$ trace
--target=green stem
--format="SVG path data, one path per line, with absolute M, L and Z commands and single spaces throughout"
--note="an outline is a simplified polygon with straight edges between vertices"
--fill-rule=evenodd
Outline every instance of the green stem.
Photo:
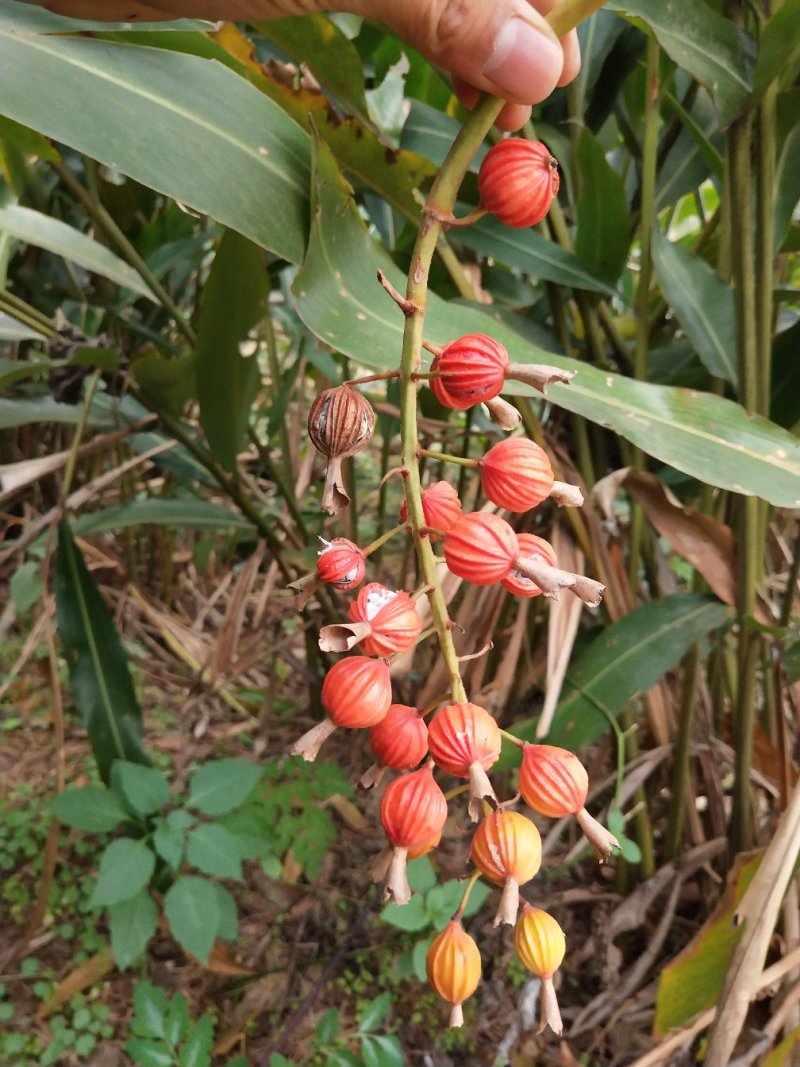
M 467 467 L 475 468 L 479 466 L 479 462 L 474 459 L 433 450 L 426 449 L 420 447 L 417 451 L 418 456 L 424 456 L 441 461 L 447 462 Z
M 645 84 L 646 99 L 642 148 L 640 253 L 640 267 L 636 299 L 637 325 L 633 372 L 636 379 L 645 381 L 647 373 L 647 359 L 649 346 L 648 311 L 653 268 L 652 257 L 652 233 L 657 221 L 655 198 L 658 152 L 659 112 L 659 90 L 658 77 L 660 48 L 654 36 L 649 36 L 647 43 L 647 54 Z M 630 530 L 629 579 L 634 592 L 638 586 L 642 542 L 646 532 L 643 508 L 633 501 L 631 505 Z M 633 464 L 636 469 L 643 469 L 645 464 L 644 455 L 638 447 L 633 454 Z
M 700 662 L 700 644 L 695 642 L 685 657 L 683 666 L 682 691 L 678 735 L 673 756 L 674 762 L 672 774 L 671 793 L 665 847 L 666 859 L 674 859 L 680 851 L 688 792 L 692 734 L 693 729 L 697 682 Z
M 408 527 L 406 523 L 401 523 L 380 535 L 362 550 L 362 555 L 366 557 L 377 551 L 390 539 L 401 532 L 407 531 Z
M 51 164 L 63 182 L 81 202 L 87 212 L 101 228 L 131 266 L 135 268 L 192 346 L 196 343 L 196 334 L 173 299 L 156 277 L 98 198 L 94 197 L 74 176 L 66 164 L 60 160 Z
M 746 623 L 755 610 L 756 592 L 762 568 L 760 529 L 762 509 L 758 500 L 751 497 L 738 500 L 738 575 L 737 602 L 739 629 L 739 642 L 737 662 L 738 681 L 734 728 L 736 758 L 731 827 L 732 842 L 737 851 L 748 848 L 752 840 L 750 801 L 750 774 L 753 752 L 753 734 L 756 717 L 758 639 Z M 734 122 L 729 132 L 728 153 L 729 200 L 737 208 L 732 213 L 731 264 L 737 316 L 739 399 L 749 414 L 758 414 L 760 401 L 758 328 L 754 262 L 755 255 L 752 222 L 752 188 L 751 165 L 752 129 L 751 117 L 747 115 Z

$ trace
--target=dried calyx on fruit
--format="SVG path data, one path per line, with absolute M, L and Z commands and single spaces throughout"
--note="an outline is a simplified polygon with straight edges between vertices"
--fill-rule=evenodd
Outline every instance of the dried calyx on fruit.
M 523 512 L 535 507 L 550 496 L 560 506 L 567 505 L 577 507 L 583 505 L 583 497 L 579 487 L 555 480 L 549 458 L 544 450 L 534 442 L 524 437 L 511 437 L 493 445 L 481 459 L 475 461 L 480 470 L 482 486 L 487 498 L 499 507 L 516 512 Z
M 541 863 L 541 838 L 536 826 L 524 816 L 515 812 L 499 809 L 486 816 L 480 824 L 473 837 L 470 853 L 473 861 L 480 872 L 490 881 L 503 887 L 500 903 L 493 923 L 495 927 L 502 923 L 515 924 L 519 905 L 519 886 L 529 881 L 538 873 Z
M 501 734 L 496 722 L 486 709 L 469 702 L 462 702 L 447 706 L 439 711 L 429 726 L 428 744 L 431 756 L 436 766 L 456 777 L 468 779 L 470 783 L 470 796 L 468 811 L 473 821 L 478 821 L 482 812 L 482 801 L 487 800 L 497 807 L 497 799 L 486 772 L 497 762 L 501 749 Z
M 537 364 L 514 364 L 510 362 L 507 350 L 502 343 L 484 334 L 468 334 L 454 340 L 442 347 L 426 343 L 426 347 L 434 354 L 431 371 L 430 387 L 441 404 L 451 409 L 464 410 L 478 403 L 489 403 L 498 397 L 507 378 L 520 381 L 542 392 L 553 382 L 568 384 L 576 372 L 562 370 L 554 366 Z
M 574 753 L 556 746 L 525 743 L 519 778 L 519 788 L 524 800 L 533 811 L 552 818 L 561 818 L 573 814 L 601 863 L 609 858 L 614 848 L 620 848 L 617 839 L 590 815 L 584 806 L 588 792 L 588 774 Z
M 545 539 L 530 533 L 524 532 L 517 534 L 519 545 L 519 555 L 527 560 L 538 559 L 552 567 L 557 567 L 557 558 L 553 547 Z M 542 594 L 541 588 L 534 583 L 532 579 L 518 570 L 512 568 L 501 583 L 506 590 L 514 595 L 532 598 Z
M 308 421 L 308 431 L 315 448 L 329 459 L 322 501 L 323 510 L 334 515 L 348 505 L 349 498 L 344 485 L 341 462 L 344 458 L 354 455 L 366 446 L 373 435 L 375 423 L 375 413 L 369 401 L 351 385 L 347 384 L 326 390 L 317 396 L 310 410 Z
M 544 218 L 558 192 L 560 185 L 557 161 L 544 143 L 513 137 L 498 142 L 486 154 L 479 169 L 478 184 L 482 207 L 507 226 L 514 228 L 523 228 L 535 225 Z
M 462 515 L 462 505 L 455 488 L 445 481 L 436 481 L 423 490 L 421 495 L 423 515 L 427 527 L 447 533 Z M 403 501 L 400 513 L 401 522 L 407 522 L 409 517 L 407 501 Z M 436 540 L 436 535 L 431 535 L 432 540 Z
M 405 904 L 412 898 L 406 868 L 407 858 L 421 855 L 437 845 L 447 817 L 447 802 L 443 792 L 433 778 L 433 764 L 429 762 L 423 769 L 400 776 L 389 783 L 381 799 L 380 819 L 393 850 L 379 857 L 372 869 L 377 881 L 388 875 L 385 897 L 392 897 L 397 904 Z
M 420 634 L 422 627 L 422 620 L 413 599 L 405 592 L 392 590 L 378 583 L 369 583 L 360 591 L 356 600 L 349 607 L 350 623 L 331 624 L 322 628 L 320 632 L 319 645 L 322 651 L 333 652 L 350 651 L 357 643 L 367 655 L 386 656 L 405 651 L 413 646 Z
M 472 995 L 480 981 L 482 968 L 479 950 L 473 938 L 462 928 L 460 916 L 456 916 L 433 940 L 426 955 L 426 971 L 429 982 L 441 998 L 453 1005 L 449 1021 L 451 1027 L 463 1026 L 462 1002 Z
M 540 1033 L 549 1025 L 555 1034 L 561 1035 L 563 1027 L 552 977 L 563 960 L 566 945 L 563 931 L 555 919 L 546 912 L 525 904 L 515 927 L 514 940 L 516 952 L 526 967 L 542 979 Z
M 370 788 L 379 784 L 386 769 L 407 770 L 417 766 L 428 753 L 428 728 L 419 709 L 401 704 L 392 704 L 385 718 L 370 729 L 370 746 L 378 762 L 372 765 L 359 780 L 363 788 Z
M 385 717 L 391 704 L 392 691 L 388 666 L 384 661 L 363 656 L 353 656 L 342 660 L 333 665 L 326 675 L 322 687 L 322 702 L 328 716 L 302 736 L 290 749 L 290 754 L 300 756 L 310 762 L 315 759 L 322 744 L 337 727 L 356 728 L 368 728 L 374 726 Z
M 530 541 L 523 543 L 520 537 L 519 551 L 512 563 L 511 573 L 506 578 L 513 577 L 516 582 L 521 584 L 524 578 L 530 579 L 547 597 L 558 600 L 562 589 L 567 589 L 590 607 L 600 605 L 605 588 L 601 583 L 586 576 L 563 570 L 551 564 L 549 558 L 552 548 L 548 545 L 550 553 L 543 551 L 541 545 L 534 546 L 529 550 Z M 523 591 L 521 595 L 532 595 Z

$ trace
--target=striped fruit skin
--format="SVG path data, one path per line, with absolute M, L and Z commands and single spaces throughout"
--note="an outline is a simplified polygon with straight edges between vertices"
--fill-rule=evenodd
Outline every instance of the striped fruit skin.
M 501 222 L 512 228 L 523 228 L 535 225 L 544 218 L 560 187 L 560 180 L 557 162 L 544 144 L 514 137 L 502 140 L 488 151 L 481 164 L 478 179 L 481 205 Z
M 462 505 L 455 488 L 447 482 L 442 480 L 431 484 L 421 493 L 423 515 L 426 525 L 433 528 L 447 533 L 462 515 Z M 408 507 L 407 502 L 403 501 L 400 514 L 401 522 L 408 522 Z M 432 535 L 431 540 L 437 539 Z
M 383 661 L 363 656 L 350 656 L 335 663 L 326 674 L 322 688 L 322 702 L 329 717 L 336 726 L 350 728 L 362 728 L 374 726 L 386 716 L 392 700 L 391 684 L 388 665 Z
M 309 412 L 308 431 L 313 444 L 319 452 L 331 458 L 342 458 L 354 455 L 365 447 L 373 435 L 376 417 L 374 410 L 368 400 L 351 385 L 345 384 L 324 391 L 316 397 Z
M 372 751 L 382 766 L 397 770 L 406 770 L 417 766 L 428 752 L 428 727 L 417 708 L 400 704 L 392 704 L 383 720 L 370 730 L 370 743 Z
M 393 592 L 378 583 L 370 583 L 363 587 L 355 601 L 349 605 L 349 618 L 355 622 L 369 621 L 373 629 L 373 633 L 358 643 L 368 656 L 388 656 L 411 648 L 418 638 L 422 628 L 422 621 L 414 601 L 406 592 L 398 591 L 389 599 Z M 376 611 L 370 610 L 370 599 L 382 593 L 387 595 L 386 602 Z
M 428 765 L 420 770 L 392 779 L 381 798 L 380 819 L 389 840 L 393 847 L 427 851 L 438 840 L 447 818 L 447 802 L 444 794 L 433 778 L 432 767 Z
M 521 533 L 517 535 L 520 548 L 518 557 L 522 559 L 538 558 L 552 566 L 557 566 L 557 559 L 554 549 L 547 540 L 530 533 Z M 512 594 L 531 598 L 540 595 L 542 591 L 531 579 L 512 568 L 508 575 L 502 580 L 503 587 Z
M 365 575 L 365 559 L 358 546 L 346 538 L 337 537 L 332 539 L 329 546 L 319 555 L 316 568 L 318 576 L 322 581 L 342 591 L 354 588 L 362 581 Z
M 448 705 L 439 711 L 429 726 L 428 744 L 431 757 L 439 768 L 457 777 L 469 778 L 471 764 L 478 762 L 487 770 L 499 759 L 501 744 L 501 734 L 496 722 L 485 709 L 469 702 Z
M 471 857 L 479 871 L 494 884 L 502 885 L 507 878 L 513 878 L 520 886 L 535 877 L 541 867 L 541 839 L 538 829 L 527 817 L 515 812 L 500 809 L 492 812 L 483 819 L 473 837 L 471 845 Z
M 514 560 L 519 552 L 519 542 L 516 534 L 510 525 L 498 515 L 484 512 L 473 512 L 464 516 L 455 523 L 444 542 L 444 555 L 449 570 L 455 575 L 478 585 L 489 585 L 501 580 L 509 574 Z
M 479 950 L 474 940 L 463 928 L 459 920 L 453 919 L 432 941 L 426 956 L 426 971 L 429 983 L 440 997 L 451 1004 L 460 1004 L 474 993 L 480 980 L 482 968 Z
M 496 397 L 502 389 L 509 360 L 507 350 L 501 343 L 486 335 L 480 334 L 469 334 L 448 343 L 435 358 L 431 365 L 431 372 L 439 372 L 440 378 L 430 379 L 430 385 L 440 403 L 449 408 L 463 410 Z
M 535 442 L 523 437 L 510 437 L 495 444 L 479 462 L 483 490 L 490 501 L 498 506 L 514 512 L 523 512 L 535 507 L 548 497 L 553 488 L 554 476 L 548 455 Z
M 519 787 L 525 801 L 532 810 L 549 817 L 558 818 L 578 813 L 584 806 L 588 790 L 588 777 L 587 772 L 574 753 L 559 747 L 541 744 L 525 744 L 519 778 Z
M 551 978 L 562 962 L 565 952 L 565 935 L 557 922 L 549 913 L 526 904 L 523 908 L 515 928 L 514 941 L 516 952 L 526 967 L 541 978 Z

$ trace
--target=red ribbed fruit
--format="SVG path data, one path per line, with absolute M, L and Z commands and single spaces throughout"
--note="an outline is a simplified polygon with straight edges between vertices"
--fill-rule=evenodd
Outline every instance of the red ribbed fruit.
M 555 552 L 549 542 L 542 538 L 530 533 L 521 533 L 517 535 L 520 549 L 518 558 L 527 559 L 538 559 L 554 567 L 558 565 Z M 517 569 L 512 569 L 502 581 L 503 588 L 518 596 L 533 597 L 540 595 L 542 591 L 533 581 Z
M 479 871 L 490 881 L 504 888 L 494 925 L 504 923 L 515 924 L 519 903 L 519 886 L 529 881 L 538 873 L 541 863 L 541 838 L 535 825 L 523 815 L 500 809 L 491 813 L 482 820 L 473 838 L 471 846 L 471 857 Z
M 501 580 L 507 576 L 519 551 L 519 542 L 516 534 L 510 525 L 498 515 L 484 512 L 474 512 L 464 516 L 455 523 L 444 542 L 444 554 L 448 568 L 453 574 L 479 585 L 489 585 Z
M 365 576 L 365 559 L 359 547 L 347 538 L 335 537 L 319 554 L 316 567 L 318 576 L 321 580 L 339 590 L 345 591 L 357 587 Z
M 436 481 L 422 491 L 422 506 L 425 523 L 427 526 L 447 533 L 462 515 L 462 505 L 455 488 L 445 481 Z M 400 517 L 402 522 L 408 522 L 408 506 L 405 500 L 401 507 Z
M 441 833 L 447 818 L 447 802 L 443 792 L 434 780 L 431 764 L 417 771 L 397 777 L 387 786 L 380 803 L 380 819 L 389 840 L 394 847 L 407 850 L 426 845 Z
M 386 656 L 409 649 L 416 641 L 422 629 L 422 622 L 413 599 L 405 592 L 391 590 L 379 583 L 369 583 L 360 592 L 349 608 L 350 619 L 354 622 L 368 622 L 371 627 L 371 635 L 362 639 L 359 643 L 364 652 L 371 656 Z
M 479 950 L 475 941 L 462 927 L 460 919 L 455 918 L 433 939 L 426 956 L 426 971 L 429 982 L 441 998 L 453 1005 L 449 1026 L 463 1026 L 462 1004 L 475 990 L 480 981 L 482 968 Z
M 392 704 L 383 720 L 370 730 L 370 743 L 373 753 L 382 766 L 397 770 L 408 770 L 418 765 L 428 752 L 428 727 L 417 708 L 400 704 Z
M 504 384 L 506 368 L 509 364 L 508 352 L 501 343 L 486 335 L 480 334 L 469 334 L 448 343 L 436 357 L 431 365 L 431 372 L 439 372 L 439 377 L 430 380 L 430 385 L 440 404 L 453 409 L 464 410 L 476 404 L 491 400 L 499 394 Z
M 554 477 L 548 455 L 535 442 L 523 437 L 510 437 L 495 444 L 479 462 L 483 489 L 488 499 L 498 506 L 514 512 L 523 512 L 535 507 L 549 496 L 553 487 Z
M 428 741 L 431 757 L 439 768 L 457 777 L 464 778 L 469 776 L 471 765 L 477 762 L 487 771 L 499 758 L 501 743 L 501 734 L 496 722 L 484 708 L 468 702 L 448 705 L 439 711 L 430 725 Z
M 519 787 L 525 801 L 531 809 L 542 815 L 555 818 L 578 814 L 583 809 L 588 791 L 588 773 L 573 752 L 557 747 L 543 744 L 525 744 L 519 778 Z
M 514 228 L 523 228 L 535 225 L 545 217 L 560 187 L 558 164 L 545 144 L 513 137 L 500 141 L 488 151 L 480 166 L 478 184 L 482 206 L 505 225 Z
M 391 704 L 392 695 L 389 668 L 385 662 L 364 656 L 350 656 L 335 663 L 326 674 L 322 688 L 322 701 L 329 718 L 337 727 L 362 728 L 374 726 L 385 717 Z

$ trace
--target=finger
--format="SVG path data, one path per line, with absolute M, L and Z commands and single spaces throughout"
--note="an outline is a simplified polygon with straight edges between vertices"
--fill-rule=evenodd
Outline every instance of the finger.
M 548 97 L 562 75 L 564 58 L 560 44 L 541 14 L 525 0 L 500 0 L 469 3 L 465 0 L 394 0 L 390 5 L 383 0 L 338 0 L 337 6 L 382 21 L 435 64 L 442 66 L 463 81 L 512 103 L 530 105 Z
M 506 104 L 495 121 L 497 128 L 506 132 L 514 132 L 520 129 L 531 118 L 531 105 L 515 104 Z M 462 104 L 470 110 L 474 107 L 480 96 L 480 91 L 475 87 L 464 82 L 457 77 L 453 77 L 452 82 L 454 91 Z

